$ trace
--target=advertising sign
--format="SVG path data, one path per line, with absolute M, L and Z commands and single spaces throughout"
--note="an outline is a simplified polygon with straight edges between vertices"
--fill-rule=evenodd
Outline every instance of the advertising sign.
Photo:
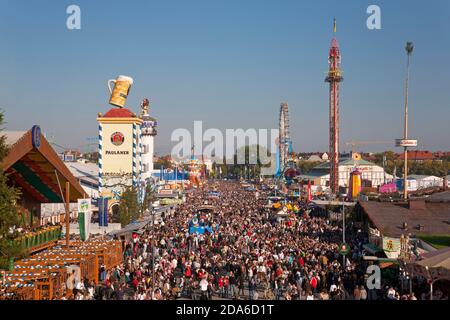
M 104 220 L 103 216 L 104 210 L 103 211 L 104 203 L 104 198 L 100 197 L 102 198 L 98 198 L 98 223 L 99 227 L 103 226 L 103 222 Z
M 409 139 L 396 139 L 395 144 L 396 142 L 396 147 L 417 147 L 417 140 Z
M 91 199 L 78 199 L 78 218 L 80 234 L 81 241 L 85 241 L 89 239 L 90 231 L 91 209 Z
M 103 226 L 106 227 L 108 226 L 108 207 L 109 207 L 108 203 L 109 199 L 108 198 L 104 198 L 103 211 Z
M 400 247 L 400 239 L 388 237 L 383 237 L 382 241 L 383 247 L 382 247 L 388 258 L 395 259 L 399 257 L 401 245 Z
M 346 255 L 350 252 L 350 248 L 348 244 L 346 243 L 341 243 L 339 247 L 339 253 L 345 256 Z
M 121 176 L 132 173 L 133 153 L 133 128 L 132 124 L 124 123 L 116 123 L 112 124 L 106 123 L 103 126 L 103 136 L 104 136 L 102 149 L 103 173 L 104 176 Z M 139 168 L 139 163 L 136 164 Z

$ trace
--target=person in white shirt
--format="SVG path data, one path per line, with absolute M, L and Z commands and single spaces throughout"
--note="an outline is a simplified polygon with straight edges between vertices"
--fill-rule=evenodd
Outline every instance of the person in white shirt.
M 206 292 L 208 288 L 208 282 L 205 277 L 200 281 L 200 285 L 201 291 Z
M 360 286 L 360 299 L 362 300 L 366 300 L 367 298 L 367 292 L 364 286 Z
M 178 268 L 177 267 L 178 262 L 177 259 L 174 258 L 172 261 L 172 268 L 174 269 Z
M 396 298 L 395 299 L 396 292 L 393 287 L 390 287 L 387 292 L 387 298 L 391 300 L 395 300 Z
M 76 284 L 76 287 L 74 287 L 78 290 L 76 291 L 83 291 L 85 289 L 84 285 L 82 281 L 78 281 Z
M 146 295 L 145 292 L 142 292 L 137 295 L 137 300 L 144 300 L 146 299 Z
M 333 292 L 337 290 L 337 286 L 334 284 L 333 283 L 330 287 L 330 290 L 328 291 Z
M 93 299 L 94 295 L 94 288 L 93 286 L 89 286 L 88 290 L 89 298 L 92 299 Z

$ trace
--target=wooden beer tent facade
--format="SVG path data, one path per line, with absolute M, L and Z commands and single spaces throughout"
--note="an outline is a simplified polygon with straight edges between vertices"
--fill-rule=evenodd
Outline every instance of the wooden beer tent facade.
M 69 198 L 70 202 L 77 202 L 78 199 L 87 197 L 87 195 L 79 183 L 42 134 L 39 126 L 32 126 L 34 127 L 21 136 L 6 133 L 6 140 L 9 145 L 10 149 L 7 155 L 0 164 L 3 171 L 7 174 L 10 185 L 16 187 L 20 187 L 21 193 L 18 205 L 31 213 L 40 217 L 41 203 L 64 203 L 67 186 L 69 186 Z
M 87 242 L 75 241 L 71 242 L 69 247 L 62 245 L 57 245 L 50 249 L 37 254 L 27 259 L 16 262 L 14 266 L 14 271 L 5 273 L 5 284 L 0 286 L 7 293 L 0 299 L 37 300 L 48 300 L 61 299 L 70 292 L 65 292 L 65 284 L 69 277 L 72 270 L 76 269 L 80 271 L 77 277 L 80 282 L 87 278 L 89 282 L 94 281 L 97 285 L 99 282 L 99 270 L 102 263 L 107 270 L 122 264 L 123 260 L 121 241 L 96 239 Z

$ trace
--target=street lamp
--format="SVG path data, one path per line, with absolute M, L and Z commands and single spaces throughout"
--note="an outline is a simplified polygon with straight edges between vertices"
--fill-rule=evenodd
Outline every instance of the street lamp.
M 155 242 L 154 222 L 155 216 L 153 213 L 152 218 L 152 249 L 151 247 L 152 253 L 152 295 L 154 295 L 155 289 L 155 259 L 154 254 L 155 246 L 154 248 Z
M 345 244 L 346 239 L 345 238 L 345 208 L 344 201 L 342 204 L 342 212 L 343 228 L 343 243 Z M 345 269 L 346 265 L 346 255 L 343 255 L 343 266 Z
M 407 71 L 406 75 L 405 96 L 405 104 L 404 127 L 404 140 L 408 140 L 408 97 L 409 85 L 410 63 L 410 57 L 412 53 L 414 47 L 412 42 L 407 42 L 405 49 L 407 53 Z M 408 146 L 405 145 L 404 148 L 404 199 L 407 200 L 408 196 L 407 179 L 408 167 L 407 158 L 407 152 Z

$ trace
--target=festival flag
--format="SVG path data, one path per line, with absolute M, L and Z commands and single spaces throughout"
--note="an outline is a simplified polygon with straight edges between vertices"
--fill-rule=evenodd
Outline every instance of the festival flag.
M 85 241 L 89 239 L 90 231 L 91 209 L 91 199 L 78 199 L 78 218 L 80 234 L 81 241 Z
M 108 198 L 104 198 L 103 213 L 103 226 L 107 227 L 108 225 Z
M 103 197 L 99 197 L 101 198 L 98 198 L 98 223 L 99 227 L 103 226 L 103 215 L 104 209 L 103 211 L 104 201 Z

